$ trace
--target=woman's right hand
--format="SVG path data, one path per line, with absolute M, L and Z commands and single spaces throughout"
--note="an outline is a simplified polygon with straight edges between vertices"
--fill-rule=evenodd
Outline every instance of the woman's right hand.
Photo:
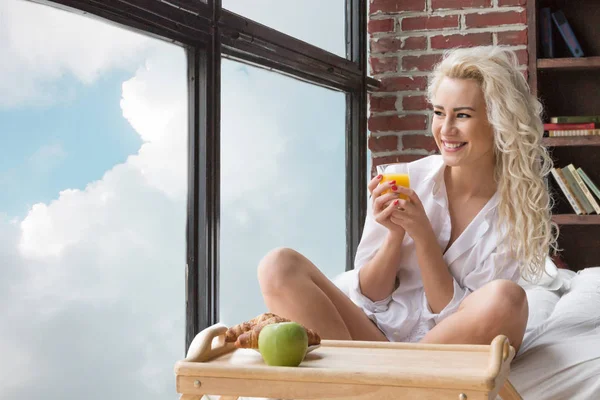
M 371 194 L 372 207 L 374 219 L 380 224 L 387 228 L 391 234 L 403 239 L 405 231 L 401 226 L 391 221 L 391 217 L 394 212 L 400 212 L 397 210 L 399 195 L 396 191 L 395 181 L 390 181 L 379 184 L 383 176 L 378 175 L 369 182 L 368 189 Z M 387 190 L 391 190 L 385 194 L 382 193 Z

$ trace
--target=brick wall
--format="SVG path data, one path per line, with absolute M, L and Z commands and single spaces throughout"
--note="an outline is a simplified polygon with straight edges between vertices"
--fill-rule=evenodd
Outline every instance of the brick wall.
M 432 67 L 440 58 L 442 52 L 448 48 L 497 44 L 511 46 L 518 55 L 524 74 L 527 75 L 527 34 L 525 0 L 370 0 L 368 28 L 370 40 L 370 75 L 381 82 L 380 90 L 369 95 L 368 147 L 371 151 L 373 167 L 382 163 L 410 161 L 438 152 L 430 131 L 430 113 L 425 94 L 429 73 Z

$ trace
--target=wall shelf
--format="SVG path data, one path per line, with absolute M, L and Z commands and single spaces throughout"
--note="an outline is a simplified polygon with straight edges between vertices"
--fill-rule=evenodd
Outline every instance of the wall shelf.
M 558 214 L 552 216 L 552 220 L 559 225 L 596 225 L 600 224 L 600 215 L 587 215 L 565 214 Z
M 552 147 L 577 146 L 600 146 L 600 136 L 578 136 L 574 137 L 543 137 L 542 142 L 545 146 Z
M 593 69 L 600 69 L 600 57 L 581 57 L 579 58 L 550 58 L 546 59 L 542 58 L 537 60 L 537 68 L 541 70 L 549 70 L 553 69 L 570 70 Z

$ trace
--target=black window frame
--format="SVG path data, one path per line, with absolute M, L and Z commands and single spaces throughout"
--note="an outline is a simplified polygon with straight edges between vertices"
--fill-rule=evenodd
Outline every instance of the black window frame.
M 223 57 L 281 73 L 302 81 L 346 93 L 346 136 L 345 157 L 346 179 L 346 270 L 352 269 L 353 260 L 361 235 L 366 212 L 367 146 L 367 90 L 377 88 L 379 82 L 367 76 L 367 0 L 345 0 L 345 27 L 346 59 L 337 55 L 222 8 L 221 0 L 78 0 L 28 0 L 35 2 L 102 19 L 122 27 L 182 46 L 186 50 L 187 58 L 189 120 L 187 225 L 186 230 L 186 350 L 197 333 L 219 321 L 219 232 L 220 210 L 220 65 Z

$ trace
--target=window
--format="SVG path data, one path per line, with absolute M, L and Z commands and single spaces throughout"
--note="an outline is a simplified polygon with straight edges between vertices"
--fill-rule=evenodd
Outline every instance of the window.
M 131 123 L 130 136 L 117 136 L 122 142 L 89 143 L 90 153 L 84 164 L 70 169 L 61 182 L 47 181 L 49 193 L 58 188 L 78 189 L 61 192 L 60 196 L 76 199 L 85 197 L 87 191 L 99 190 L 104 179 L 115 179 L 115 190 L 100 197 L 78 218 L 70 206 L 60 210 L 74 226 L 95 223 L 94 229 L 69 230 L 66 224 L 57 225 L 48 213 L 56 207 L 51 194 L 45 198 L 31 197 L 29 208 L 46 211 L 40 225 L 27 240 L 43 241 L 43 247 L 34 242 L 30 249 L 41 254 L 42 249 L 61 255 L 74 243 L 82 242 L 86 249 L 99 245 L 133 243 L 141 251 L 153 240 L 149 253 L 130 260 L 117 252 L 120 261 L 132 264 L 153 255 L 155 264 L 180 272 L 178 261 L 164 250 L 185 238 L 185 281 L 178 285 L 161 281 L 161 288 L 184 287 L 186 291 L 164 300 L 161 293 L 152 293 L 158 310 L 167 309 L 171 301 L 185 301 L 185 349 L 200 330 L 219 321 L 219 226 L 221 222 L 221 200 L 226 201 L 224 187 L 227 182 L 221 182 L 221 146 L 230 133 L 221 130 L 221 107 L 227 113 L 225 102 L 221 106 L 221 65 L 228 67 L 225 58 L 277 72 L 304 82 L 295 89 L 331 100 L 333 113 L 320 126 L 333 121 L 339 125 L 343 106 L 345 127 L 344 170 L 338 170 L 345 197 L 345 265 L 349 267 L 360 236 L 365 210 L 366 88 L 375 82 L 366 76 L 366 0 L 339 0 L 324 7 L 322 2 L 313 2 L 316 13 L 307 6 L 303 13 L 313 23 L 317 17 L 321 25 L 329 24 L 334 34 L 326 38 L 282 20 L 263 20 L 264 26 L 243 15 L 246 10 L 259 20 L 268 14 L 247 8 L 237 9 L 241 16 L 221 8 L 221 2 L 180 0 L 158 1 L 34 0 L 80 14 L 88 14 L 112 24 L 92 25 L 91 19 L 67 19 L 53 9 L 53 14 L 40 15 L 42 7 L 22 0 L 3 0 L 0 5 L 0 45 L 6 44 L 2 60 L 15 58 L 15 49 L 24 48 L 23 65 L 1 64 L 0 71 L 11 78 L 0 83 L 0 93 L 9 94 L 0 107 L 22 107 L 35 97 L 36 107 L 47 107 L 35 117 L 45 119 L 43 127 L 50 129 L 52 119 L 58 119 L 60 104 L 84 109 L 86 94 L 92 102 L 103 99 L 68 86 L 72 75 L 88 90 L 99 81 L 105 89 L 116 81 L 129 82 L 122 90 L 133 90 L 130 103 L 125 96 L 120 111 L 110 102 L 115 117 L 99 117 L 91 132 L 101 123 L 116 130 L 124 117 Z M 122 200 L 128 211 L 106 215 L 107 220 L 119 222 L 120 231 L 98 242 L 88 235 L 107 228 L 102 214 L 95 213 L 95 207 Z M 177 313 L 157 322 L 165 335 L 143 340 L 148 346 L 138 354 L 148 359 L 157 355 L 156 341 L 171 346 L 179 341 L 166 329 L 177 325 Z M 146 270 L 120 268 L 121 278 L 107 284 L 112 291 L 141 280 L 159 279 Z M 88 280 L 99 286 L 108 278 L 100 271 L 80 278 L 82 296 L 94 291 L 84 290 Z M 56 140 L 41 154 L 56 159 L 72 156 Z M 23 226 L 19 219 L 30 215 L 3 216 L 7 231 L 18 232 Z M 328 150 L 336 154 L 331 165 L 341 169 L 337 131 Z M 292 120 L 311 124 L 324 117 L 293 115 Z M 174 233 L 161 245 L 162 234 L 184 223 L 184 233 Z M 158 62 L 151 58 L 160 47 L 174 54 Z M 110 251 L 85 261 L 89 263 L 109 263 Z M 144 229 L 139 237 L 131 225 L 141 213 L 147 218 L 136 220 Z M 11 172 L 1 171 L 0 184 L 11 180 Z M 242 1 L 227 0 L 231 8 L 246 7 Z M 48 62 L 52 57 L 67 60 L 57 67 Z M 160 373 L 149 367 L 139 379 Z M 340 188 L 330 185 L 331 190 L 340 204 Z M 288 140 L 313 140 L 314 136 L 295 136 Z M 333 217 L 332 229 L 338 229 L 339 217 Z M 116 180 L 117 172 L 128 175 L 128 179 Z M 160 80 L 146 85 L 142 77 Z M 157 192 L 164 197 L 161 202 L 151 197 Z M 175 99 L 172 106 L 165 106 L 164 99 Z M 86 134 L 79 129 L 77 140 L 83 140 Z M 117 188 L 132 195 L 119 197 Z M 141 304 L 124 304 L 143 311 Z M 174 74 L 154 76 L 156 70 Z M 31 26 L 39 27 L 33 40 Z M 169 205 L 174 212 L 160 211 Z M 347 16 L 340 30 L 341 15 Z M 59 278 L 71 279 L 70 274 L 62 274 Z M 50 94 L 59 96 L 59 106 Z M 37 284 L 49 285 L 42 277 Z M 68 246 L 56 242 L 66 238 Z M 145 183 L 142 189 L 134 177 Z M 278 6 L 277 1 L 262 6 Z M 285 29 L 288 37 L 275 29 Z M 73 121 L 83 117 L 73 113 Z M 19 81 L 19 74 L 30 74 Z M 94 157 L 92 149 L 103 155 Z M 145 296 L 141 289 L 134 295 Z M 122 316 L 126 325 L 132 321 Z M 58 227 L 62 236 L 52 230 Z M 178 134 L 185 129 L 187 136 Z
M 344 94 L 294 80 L 284 76 L 235 62 L 224 60 L 222 67 L 221 168 L 220 280 L 220 318 L 227 325 L 233 325 L 266 311 L 256 277 L 257 262 L 271 249 L 282 246 L 294 248 L 310 258 L 330 279 L 345 270 L 345 101 Z
M 2 276 L 0 280 L 0 351 L 4 360 L 0 364 L 0 398 L 97 399 L 174 399 L 173 363 L 181 358 L 185 325 L 185 236 L 187 185 L 187 106 L 186 57 L 183 48 L 75 14 L 19 0 L 7 0 L 0 3 L 0 53 L 2 77 L 0 87 L 0 219 L 0 255 Z M 28 29 L 26 20 L 35 20 L 36 30 Z
M 296 3 L 292 6 L 287 2 L 276 0 L 223 0 L 223 8 L 294 37 L 336 54 L 341 57 L 346 57 L 345 38 L 345 0 L 340 0 L 306 0 Z

